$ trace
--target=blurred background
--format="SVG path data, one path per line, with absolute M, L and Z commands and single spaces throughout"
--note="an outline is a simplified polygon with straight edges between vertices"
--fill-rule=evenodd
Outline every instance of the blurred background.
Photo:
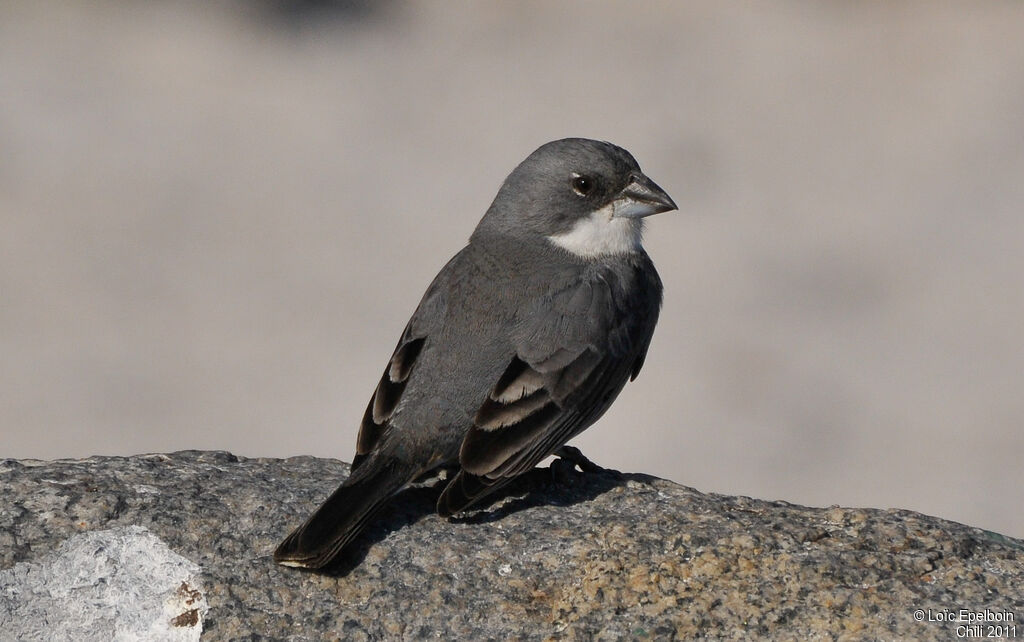
M 94 2 L 5 2 L 0 5 L 0 457 L 54 458 L 224 448 L 244 456 L 320 455 L 350 460 L 361 413 L 404 325 L 432 276 L 464 243 L 507 173 L 539 144 L 566 136 L 600 137 L 626 147 L 681 207 L 650 220 L 646 245 L 666 284 L 664 312 L 643 372 L 601 422 L 573 442 L 601 465 L 666 477 L 699 489 L 811 504 L 910 508 L 1022 538 L 1024 485 L 1024 3 L 975 3 L 610 3 L 218 2 L 101 0 Z

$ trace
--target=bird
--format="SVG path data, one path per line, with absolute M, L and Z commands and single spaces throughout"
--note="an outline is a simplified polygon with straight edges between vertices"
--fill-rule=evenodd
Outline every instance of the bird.
M 663 288 L 660 277 L 642 245 L 645 216 L 678 209 L 667 193 L 644 174 L 630 152 L 611 143 L 583 138 L 566 138 L 541 145 L 509 174 L 463 248 L 436 275 L 414 311 L 372 395 L 361 422 L 350 474 L 310 517 L 287 536 L 274 551 L 274 561 L 286 566 L 318 570 L 333 563 L 391 497 L 421 478 L 444 468 L 452 472 L 435 505 L 438 515 L 453 517 L 540 463 L 601 417 L 629 380 L 636 379 L 644 362 L 660 312 Z

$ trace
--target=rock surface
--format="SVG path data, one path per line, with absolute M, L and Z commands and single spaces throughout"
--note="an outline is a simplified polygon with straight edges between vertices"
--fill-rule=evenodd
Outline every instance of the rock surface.
M 139 525 L 83 532 L 66 539 L 54 553 L 47 554 L 37 561 L 16 564 L 13 568 L 1 571 L 0 634 L 19 640 L 168 640 L 187 642 L 201 639 L 200 622 L 208 610 L 200 581 L 199 566 L 173 552 L 153 533 Z
M 231 640 L 252 639 L 625 639 L 954 639 L 969 622 L 951 622 L 964 609 L 1013 626 L 1024 637 L 1024 542 L 909 511 L 803 507 L 786 503 L 704 494 L 665 480 L 614 472 L 582 473 L 561 462 L 531 472 L 485 509 L 449 522 L 431 513 L 437 489 L 415 487 L 394 500 L 332 575 L 319 575 L 276 566 L 269 556 L 275 544 L 345 477 L 347 464 L 325 458 L 241 459 L 227 453 L 186 451 L 172 454 L 48 461 L 0 461 L 0 631 L 17 639 L 44 639 L 45 631 L 72 630 L 79 639 L 178 639 Z M 85 612 L 91 626 L 74 628 Z

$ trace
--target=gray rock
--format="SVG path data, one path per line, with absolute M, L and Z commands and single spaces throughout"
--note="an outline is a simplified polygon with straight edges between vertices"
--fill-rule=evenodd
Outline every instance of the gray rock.
M 0 629 L 5 637 L 32 639 L 48 631 L 69 639 L 194 639 L 225 640 L 260 639 L 641 639 L 954 639 L 973 618 L 1001 619 L 1024 638 L 1024 542 L 909 511 L 803 507 L 786 503 L 704 494 L 662 479 L 613 472 L 580 473 L 563 462 L 528 474 L 483 510 L 449 522 L 432 514 L 435 487 L 413 488 L 396 498 L 331 575 L 320 575 L 279 567 L 270 560 L 273 546 L 346 476 L 347 464 L 319 458 L 241 459 L 227 453 L 187 451 L 171 454 L 50 461 L 0 461 Z M 982 636 L 997 622 L 980 623 Z

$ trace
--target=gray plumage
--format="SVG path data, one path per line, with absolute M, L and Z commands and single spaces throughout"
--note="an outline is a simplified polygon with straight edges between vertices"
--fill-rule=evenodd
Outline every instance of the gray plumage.
M 670 198 L 644 175 L 629 152 L 608 143 L 582 139 L 563 139 L 541 146 L 509 175 L 466 246 L 438 273 L 412 316 L 376 388 L 362 420 L 350 477 L 313 515 L 278 546 L 274 559 L 285 565 L 318 568 L 331 562 L 390 497 L 419 477 L 443 465 L 459 468 L 438 499 L 437 512 L 445 516 L 457 513 L 529 469 L 597 420 L 642 366 L 656 324 L 663 290 L 654 266 L 640 245 L 643 216 L 676 208 Z

